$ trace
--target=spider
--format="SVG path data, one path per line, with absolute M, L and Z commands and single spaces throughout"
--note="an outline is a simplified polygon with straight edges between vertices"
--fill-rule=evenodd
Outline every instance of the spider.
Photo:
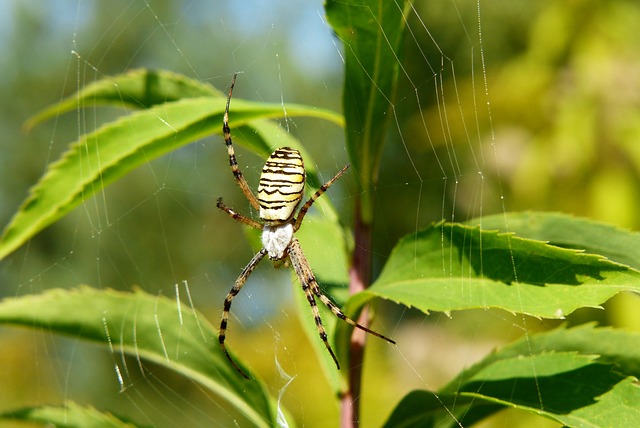
M 328 298 L 322 292 L 297 239 L 294 234 L 300 227 L 305 216 L 312 205 L 347 169 L 348 164 L 317 190 L 295 214 L 296 209 L 302 200 L 305 182 L 305 171 L 301 155 L 297 150 L 287 147 L 278 148 L 268 158 L 263 168 L 259 183 L 257 199 L 253 193 L 238 166 L 234 151 L 228 120 L 230 102 L 237 75 L 234 73 L 228 94 L 223 120 L 223 134 L 228 153 L 230 166 L 234 177 L 248 201 L 254 209 L 259 210 L 260 222 L 239 214 L 223 203 L 220 197 L 217 202 L 217 207 L 225 212 L 233 219 L 251 227 L 262 230 L 262 249 L 251 259 L 235 282 L 225 299 L 218 339 L 224 355 L 242 376 L 249 378 L 231 357 L 225 346 L 225 342 L 229 313 L 233 298 L 238 294 L 250 275 L 262 259 L 267 255 L 277 266 L 290 262 L 301 284 L 302 288 L 311 307 L 318 333 L 339 370 L 340 365 L 329 343 L 316 303 L 316 297 L 331 310 L 335 316 L 357 328 L 394 344 L 395 341 L 367 328 L 350 319 Z

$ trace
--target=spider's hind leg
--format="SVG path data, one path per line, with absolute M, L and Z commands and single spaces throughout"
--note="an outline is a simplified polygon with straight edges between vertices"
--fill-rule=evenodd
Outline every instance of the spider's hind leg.
M 255 255 L 243 270 L 241 274 L 237 279 L 232 288 L 225 299 L 223 311 L 221 319 L 218 340 L 221 348 L 225 356 L 238 372 L 248 379 L 250 378 L 235 362 L 231 357 L 224 344 L 226 337 L 226 331 L 228 323 L 229 314 L 233 298 L 238 294 L 246 282 L 251 273 L 266 254 L 266 250 L 262 249 Z
M 337 366 L 338 362 L 326 339 L 326 334 L 319 315 L 314 296 L 319 298 L 331 311 L 337 317 L 351 325 L 357 328 L 382 339 L 392 344 L 397 342 L 383 335 L 364 326 L 349 318 L 327 297 L 320 291 L 317 281 L 305 257 L 299 242 L 294 236 L 289 247 L 289 258 L 300 281 L 310 304 L 314 315 L 320 336 L 329 350 Z
M 387 337 L 360 324 L 346 316 L 335 304 L 320 291 L 317 283 L 312 289 L 313 293 L 328 307 L 335 316 L 353 326 L 357 328 L 382 339 L 392 344 L 397 344 L 394 340 Z
M 335 363 L 338 370 L 340 370 L 340 365 L 336 356 L 329 343 L 327 334 L 324 328 L 314 296 L 312 291 L 310 285 L 306 282 L 301 281 L 303 290 L 311 307 L 315 322 L 319 335 L 321 339 L 324 343 L 327 349 Z

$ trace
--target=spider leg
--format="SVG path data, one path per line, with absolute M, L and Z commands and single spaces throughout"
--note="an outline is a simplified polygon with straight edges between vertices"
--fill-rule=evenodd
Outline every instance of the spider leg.
M 300 260 L 301 250 L 297 239 L 294 237 L 289 250 L 289 258 L 300 281 L 302 288 L 311 307 L 317 329 L 320 337 L 335 363 L 338 370 L 340 369 L 339 362 L 328 341 L 328 337 L 323 325 L 320 315 L 312 290 L 312 282 L 316 281 L 304 258 Z M 296 250 L 292 251 L 294 244 L 294 240 L 297 245 L 297 249 L 300 250 L 300 254 L 296 253 Z
M 351 166 L 348 164 L 340 170 L 335 176 L 320 187 L 306 202 L 299 211 L 294 226 L 294 231 L 297 231 L 299 229 L 306 214 L 314 202 L 347 170 Z
M 387 341 L 392 344 L 396 344 L 395 341 L 354 321 L 346 316 L 333 302 L 320 291 L 317 281 L 305 257 L 299 242 L 294 236 L 289 247 L 289 257 L 299 278 L 303 284 L 303 288 L 307 287 L 317 297 L 328 307 L 335 316 L 353 326 L 368 333 Z M 316 304 L 314 300 L 312 307 Z M 314 315 L 318 312 L 316 308 Z
M 233 75 L 228 95 L 223 120 L 223 127 L 222 127 L 224 139 L 226 144 L 229 158 L 229 163 L 234 177 L 245 196 L 253 207 L 254 209 L 259 210 L 259 203 L 256 197 L 253 193 L 238 166 L 233 146 L 230 128 L 228 122 L 229 110 L 231 98 L 237 75 L 237 73 Z
M 263 229 L 263 225 L 260 223 L 254 220 L 239 214 L 229 207 L 223 203 L 222 198 L 218 198 L 216 206 L 220 209 L 228 214 L 233 219 L 249 226 L 258 229 Z
M 386 341 L 392 344 L 397 344 L 394 340 L 387 337 L 356 322 L 349 318 L 328 298 L 323 294 L 321 292 L 317 284 L 317 282 L 314 277 L 312 288 L 313 293 L 328 307 L 335 316 L 353 326 L 368 333 L 373 335 Z
M 235 362 L 231 357 L 226 348 L 224 342 L 225 342 L 229 313 L 233 298 L 238 294 L 252 272 L 258 264 L 267 253 L 266 249 L 261 249 L 249 262 L 235 282 L 234 285 L 226 297 L 224 302 L 224 306 L 219 331 L 218 340 L 224 354 L 228 360 L 235 368 L 238 372 L 248 379 L 250 378 Z

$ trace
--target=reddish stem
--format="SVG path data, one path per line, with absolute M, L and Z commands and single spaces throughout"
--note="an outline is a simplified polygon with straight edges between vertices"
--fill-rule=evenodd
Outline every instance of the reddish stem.
M 366 338 L 366 332 L 359 329 L 354 329 L 350 343 L 348 389 L 341 398 L 341 428 L 357 428 L 359 424 L 362 370 Z M 352 262 L 349 272 L 350 278 L 349 291 L 351 295 L 365 290 L 370 285 L 371 265 L 371 225 L 363 223 L 360 215 L 359 200 L 357 206 L 355 225 L 355 245 Z M 365 327 L 369 326 L 368 311 L 365 306 L 357 322 Z

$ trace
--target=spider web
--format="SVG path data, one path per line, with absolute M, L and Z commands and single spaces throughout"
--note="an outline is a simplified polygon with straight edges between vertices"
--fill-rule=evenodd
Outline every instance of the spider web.
M 84 104 L 72 115 L 58 117 L 27 134 L 20 134 L 20 124 L 31 114 L 94 81 L 138 67 L 165 69 L 181 73 L 225 90 L 234 72 L 240 72 L 234 97 L 273 102 L 307 104 L 340 111 L 343 73 L 342 49 L 326 23 L 321 2 L 251 1 L 251 6 L 231 1 L 139 2 L 121 0 L 110 2 L 6 2 L 0 5 L 0 48 L 4 51 L 2 84 L 14 94 L 10 109 L 5 101 L 6 137 L 1 164 L 0 218 L 5 225 L 46 165 L 59 157 L 70 141 L 119 115 L 119 111 Z M 393 125 L 385 148 L 376 195 L 377 207 L 374 235 L 374 270 L 378 273 L 397 240 L 441 219 L 459 222 L 494 213 L 505 213 L 513 205 L 530 203 L 510 186 L 529 136 L 501 121 L 506 109 L 495 111 L 492 101 L 515 89 L 501 79 L 502 65 L 528 49 L 526 15 L 535 16 L 544 8 L 524 2 L 454 1 L 416 2 L 409 16 L 404 55 L 414 60 L 403 64 L 393 113 Z M 221 137 L 205 139 L 150 162 L 104 190 L 45 231 L 2 263 L 3 296 L 18 296 L 81 284 L 130 291 L 135 285 L 154 295 L 170 296 L 200 311 L 217 326 L 224 299 L 237 275 L 252 256 L 251 237 L 214 207 L 218 195 L 240 212 L 248 213 L 248 204 L 233 181 Z M 239 416 L 201 387 L 141 358 L 129 358 L 76 340 L 48 334 L 47 328 L 27 332 L 3 327 L 0 360 L 7 369 L 0 380 L 0 410 L 71 400 L 130 417 L 141 424 L 164 426 L 230 426 Z M 381 304 L 382 315 L 374 327 L 399 342 L 392 350 L 370 338 L 362 400 L 362 423 L 368 426 L 378 426 L 403 396 L 415 389 L 436 390 L 496 347 L 524 335 L 542 322 L 493 310 L 428 314 Z M 267 381 L 272 394 L 302 426 L 321 426 L 338 420 L 338 410 L 331 404 L 332 390 L 315 364 L 311 345 L 303 340 L 295 309 L 289 271 L 272 269 L 265 260 L 233 303 L 228 345 Z M 281 125 L 304 143 L 325 181 L 348 162 L 342 130 L 322 121 L 286 118 Z M 345 179 L 322 197 L 331 199 L 348 225 L 352 224 L 354 195 Z M 264 160 L 237 146 L 239 164 L 250 183 L 256 184 Z M 337 266 L 337 276 L 346 276 L 346 266 Z M 506 417 L 495 422 L 514 426 Z M 116 345 L 121 339 L 116 334 L 109 339 Z M 233 134 L 233 103 L 230 120 Z

